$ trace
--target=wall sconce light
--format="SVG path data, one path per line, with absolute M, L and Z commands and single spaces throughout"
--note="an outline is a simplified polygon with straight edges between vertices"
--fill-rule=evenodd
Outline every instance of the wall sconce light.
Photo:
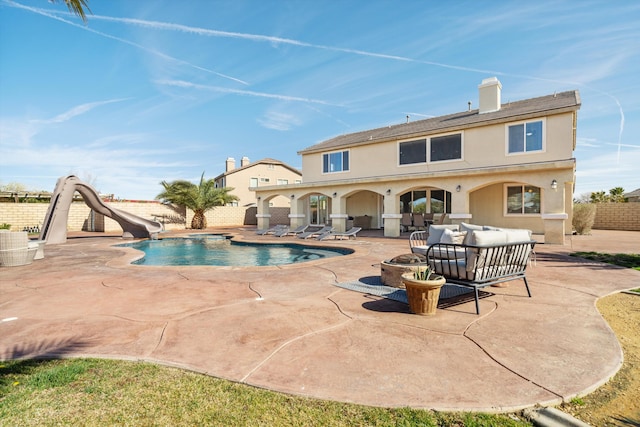
M 333 195 L 334 198 L 337 197 L 337 192 L 334 192 Z
M 295 195 L 292 194 L 290 197 L 292 200 L 295 198 Z
M 462 187 L 460 186 L 462 185 L 457 185 L 456 188 L 456 192 L 460 192 Z
M 391 193 L 391 189 L 388 189 L 386 192 L 387 195 L 390 195 Z
M 257 200 L 260 201 L 261 199 L 260 195 L 259 197 L 258 195 Z
M 556 190 L 558 186 L 557 180 L 555 179 L 553 179 L 551 183 L 551 188 L 554 190 Z

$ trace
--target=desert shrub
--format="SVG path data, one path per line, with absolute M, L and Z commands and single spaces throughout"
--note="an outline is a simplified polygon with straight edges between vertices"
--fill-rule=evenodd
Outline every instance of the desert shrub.
M 10 230 L 11 228 L 11 224 L 6 223 L 2 223 L 1 225 L 0 223 L 0 230 Z
M 590 233 L 595 220 L 596 209 L 596 205 L 592 203 L 578 203 L 573 205 L 573 219 L 572 224 L 574 229 L 577 233 L 581 235 Z

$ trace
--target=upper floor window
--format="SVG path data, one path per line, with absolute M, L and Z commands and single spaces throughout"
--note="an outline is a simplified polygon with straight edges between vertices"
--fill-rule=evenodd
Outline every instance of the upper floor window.
M 539 187 L 520 185 L 508 185 L 506 188 L 506 214 L 541 214 L 541 192 Z
M 349 169 L 349 151 L 338 151 L 340 152 L 327 153 L 323 154 L 323 173 L 328 173 L 348 171 Z
M 287 185 L 288 183 L 288 179 L 277 179 L 277 185 Z
M 462 158 L 462 133 L 430 138 L 430 162 L 449 160 L 457 160 Z
M 258 178 L 250 178 L 250 187 L 258 187 Z
M 419 163 L 426 163 L 426 139 L 417 140 L 402 142 L 399 145 L 399 157 L 400 165 L 412 164 Z
M 524 153 L 534 151 L 539 151 L 543 150 L 543 121 L 540 120 L 512 125 L 508 126 L 508 154 L 519 153 Z

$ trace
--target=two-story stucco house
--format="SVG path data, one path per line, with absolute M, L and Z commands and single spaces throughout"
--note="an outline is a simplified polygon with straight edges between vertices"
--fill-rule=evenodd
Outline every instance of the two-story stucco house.
M 284 185 L 302 183 L 302 173 L 297 169 L 277 160 L 268 158 L 251 163 L 247 156 L 241 158 L 241 163 L 240 167 L 236 168 L 235 159 L 230 157 L 226 161 L 226 168 L 225 172 L 215 177 L 216 188 L 229 187 L 235 188 L 230 193 L 240 198 L 233 204 L 239 206 L 250 206 L 256 204 L 256 198 L 255 189 L 265 186 Z M 290 198 L 282 196 L 270 198 L 270 206 L 277 207 L 290 207 Z
M 501 103 L 501 83 L 494 77 L 483 80 L 479 87 L 479 108 L 442 116 L 338 136 L 300 151 L 304 183 L 285 187 L 266 187 L 258 189 L 258 227 L 268 226 L 268 202 L 274 197 L 284 195 L 291 199 L 291 225 L 330 222 L 338 230 L 345 229 L 348 217 L 371 216 L 371 228 L 383 228 L 385 237 L 400 236 L 402 214 L 416 211 L 447 214 L 447 222 L 460 222 L 507 227 L 527 228 L 544 235 L 546 243 L 563 243 L 565 234 L 571 232 L 573 190 L 576 164 L 573 154 L 576 140 L 577 113 L 581 104 L 578 91 L 571 91 L 507 103 Z

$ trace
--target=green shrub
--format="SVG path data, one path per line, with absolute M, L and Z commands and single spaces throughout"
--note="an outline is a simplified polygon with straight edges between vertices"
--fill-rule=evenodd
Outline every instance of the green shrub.
M 0 223 L 0 230 L 10 230 L 11 228 L 11 224 L 6 223 L 2 223 L 1 225 Z
M 591 203 L 578 203 L 573 205 L 573 219 L 572 224 L 574 229 L 577 233 L 581 235 L 590 233 L 595 220 L 596 209 L 596 205 Z

